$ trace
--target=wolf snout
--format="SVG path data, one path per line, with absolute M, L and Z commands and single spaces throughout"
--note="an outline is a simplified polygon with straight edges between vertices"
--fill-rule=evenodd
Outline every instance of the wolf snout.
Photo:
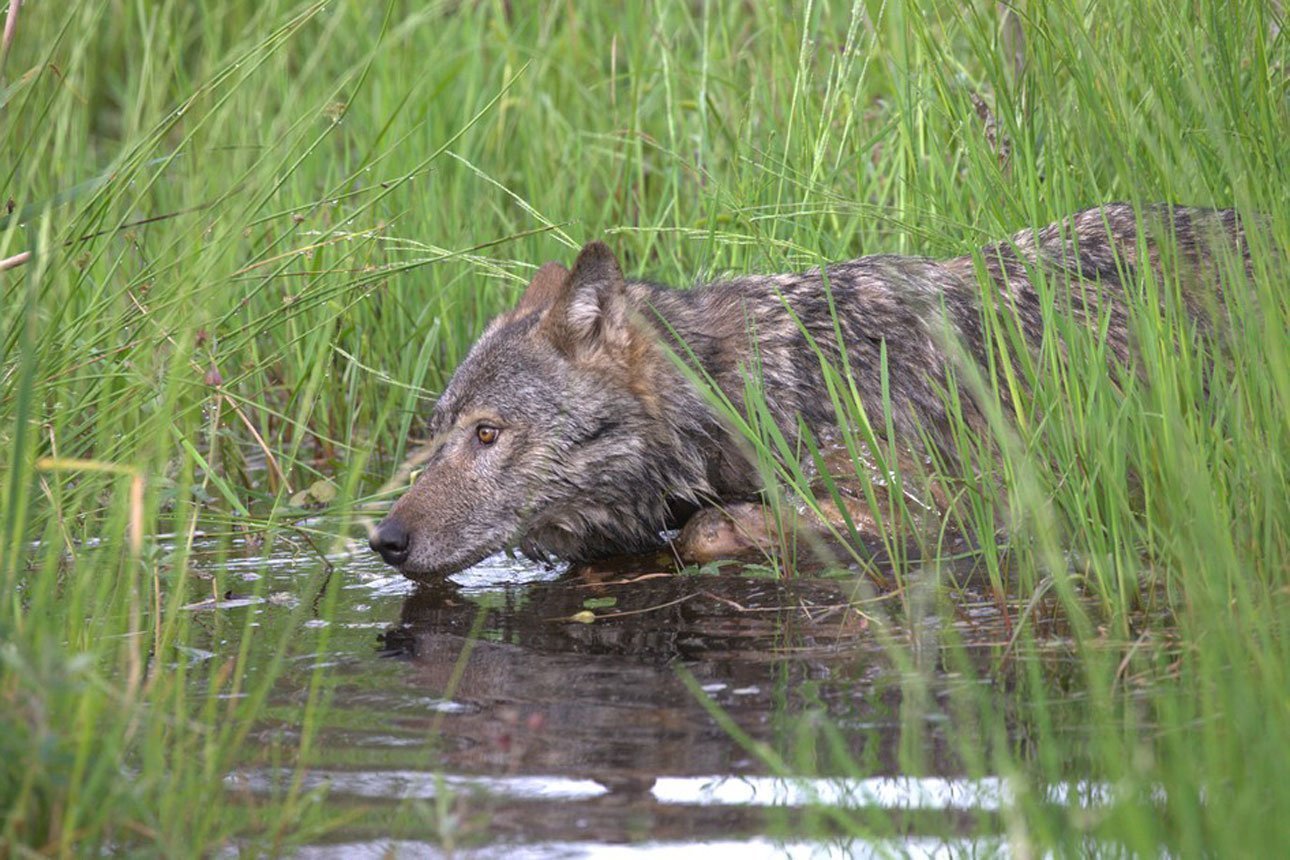
M 410 537 L 408 530 L 396 520 L 387 519 L 379 524 L 374 530 L 369 538 L 369 545 L 372 550 L 380 554 L 385 563 L 397 567 L 408 560 Z

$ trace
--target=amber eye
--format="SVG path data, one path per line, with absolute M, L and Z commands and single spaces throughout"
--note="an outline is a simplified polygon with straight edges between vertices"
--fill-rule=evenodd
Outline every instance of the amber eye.
M 480 444 L 486 446 L 492 445 L 497 439 L 500 432 L 498 428 L 487 425 L 479 425 L 476 429 L 476 435 Z

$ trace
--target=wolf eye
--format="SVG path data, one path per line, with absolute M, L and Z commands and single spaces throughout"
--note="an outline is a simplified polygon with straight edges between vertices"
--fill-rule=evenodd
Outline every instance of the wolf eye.
M 480 444 L 486 446 L 492 445 L 497 439 L 500 432 L 498 428 L 492 426 L 480 424 L 476 429 L 476 436 Z

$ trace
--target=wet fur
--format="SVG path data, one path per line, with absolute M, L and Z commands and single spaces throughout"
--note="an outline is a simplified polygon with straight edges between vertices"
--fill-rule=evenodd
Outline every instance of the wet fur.
M 658 548 L 661 533 L 701 506 L 758 498 L 763 488 L 759 473 L 705 397 L 676 365 L 678 356 L 741 409 L 750 377 L 756 377 L 781 431 L 792 439 L 803 425 L 816 436 L 836 426 L 816 349 L 837 366 L 841 359 L 834 318 L 867 415 L 882 415 L 882 361 L 885 353 L 894 431 L 913 447 L 923 439 L 953 455 L 943 388 L 953 383 L 956 354 L 988 360 L 981 311 L 983 287 L 993 282 L 992 303 L 1013 316 L 1032 345 L 1045 336 L 1038 281 L 1058 294 L 1072 320 L 1093 327 L 1106 318 L 1109 353 L 1115 366 L 1132 362 L 1126 290 L 1136 290 L 1143 265 L 1160 273 L 1163 254 L 1181 278 L 1187 311 L 1202 328 L 1218 298 L 1218 263 L 1224 253 L 1248 256 L 1241 223 L 1233 212 L 1159 206 L 1140 212 L 1119 204 L 1081 212 L 1053 226 L 1020 234 L 973 255 L 941 261 L 915 257 L 871 256 L 827 266 L 827 280 L 817 268 L 800 274 L 739 277 L 683 291 L 624 279 L 613 253 L 599 242 L 584 248 L 571 272 L 554 263 L 541 268 L 516 308 L 493 321 L 471 350 L 437 403 L 431 420 L 432 452 L 422 475 L 387 517 L 412 536 L 402 571 L 413 578 L 438 577 L 464 568 L 508 545 L 535 557 L 581 560 Z M 481 446 L 474 430 L 483 421 L 501 429 L 496 444 Z M 971 397 L 960 392 L 966 419 L 976 427 L 983 422 Z M 1148 231 L 1140 248 L 1137 232 L 1140 221 Z

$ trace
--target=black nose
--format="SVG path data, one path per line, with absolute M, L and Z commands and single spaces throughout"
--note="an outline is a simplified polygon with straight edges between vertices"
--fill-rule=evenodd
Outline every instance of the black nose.
M 369 539 L 369 547 L 380 555 L 387 564 L 398 567 L 408 559 L 409 533 L 399 522 L 387 519 L 376 527 Z

